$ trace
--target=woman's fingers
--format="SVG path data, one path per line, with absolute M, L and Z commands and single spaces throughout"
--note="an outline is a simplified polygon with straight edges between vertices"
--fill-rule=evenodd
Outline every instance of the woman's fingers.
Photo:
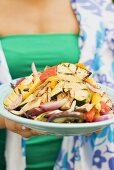
M 92 132 L 98 134 L 102 132 L 102 129 L 100 129 L 94 132 Z M 92 135 L 92 133 L 89 133 L 85 135 L 88 136 L 88 137 Z
M 35 136 L 46 136 L 49 135 L 45 132 L 43 132 L 35 130 L 31 130 L 32 135 Z
M 6 128 L 13 132 L 18 134 L 24 137 L 24 138 L 28 138 L 32 136 L 37 136 L 48 135 L 44 132 L 38 131 L 33 130 L 29 128 L 27 128 L 20 124 L 15 122 L 8 119 L 5 119 L 5 122 Z
M 94 133 L 98 134 L 102 132 L 101 128 L 100 130 L 98 130 Z

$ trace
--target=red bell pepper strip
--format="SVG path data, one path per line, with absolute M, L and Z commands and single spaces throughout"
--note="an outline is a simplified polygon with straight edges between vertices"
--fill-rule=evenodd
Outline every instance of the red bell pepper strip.
M 86 118 L 87 122 L 93 122 L 95 114 L 95 110 L 93 109 L 90 110 L 90 111 L 86 113 Z
M 53 66 L 53 67 L 48 68 L 44 71 L 40 77 L 41 82 L 45 82 L 46 79 L 52 76 L 56 76 L 57 74 L 57 66 Z
M 112 109 L 108 106 L 107 106 L 105 102 L 101 102 L 101 112 L 108 112 Z

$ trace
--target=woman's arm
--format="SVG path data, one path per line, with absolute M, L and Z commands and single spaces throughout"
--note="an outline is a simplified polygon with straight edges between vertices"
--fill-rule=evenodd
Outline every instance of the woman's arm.
M 3 128 L 5 128 L 5 119 L 4 118 L 0 116 L 0 129 Z
M 33 129 L 26 128 L 23 126 L 15 122 L 2 117 L 1 115 L 0 117 L 0 129 L 6 128 L 7 129 L 22 136 L 26 138 L 28 138 L 32 136 L 33 136 L 48 135 L 46 134 L 45 133 L 32 130 Z

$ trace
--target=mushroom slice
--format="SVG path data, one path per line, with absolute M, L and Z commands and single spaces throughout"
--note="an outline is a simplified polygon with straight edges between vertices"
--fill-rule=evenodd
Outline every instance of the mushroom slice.
M 86 117 L 84 113 L 76 112 L 72 112 L 67 111 L 63 112 L 53 115 L 50 117 L 49 116 L 48 122 L 59 123 L 80 123 L 85 121 L 86 119 Z

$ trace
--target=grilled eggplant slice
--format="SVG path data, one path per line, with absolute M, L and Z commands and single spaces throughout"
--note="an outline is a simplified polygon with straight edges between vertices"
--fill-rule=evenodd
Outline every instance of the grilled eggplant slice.
M 54 115 L 50 117 L 49 116 L 48 122 L 61 123 L 81 123 L 85 121 L 86 119 L 86 118 L 85 114 L 78 112 L 72 112 L 64 111 L 66 112 L 62 112 Z

